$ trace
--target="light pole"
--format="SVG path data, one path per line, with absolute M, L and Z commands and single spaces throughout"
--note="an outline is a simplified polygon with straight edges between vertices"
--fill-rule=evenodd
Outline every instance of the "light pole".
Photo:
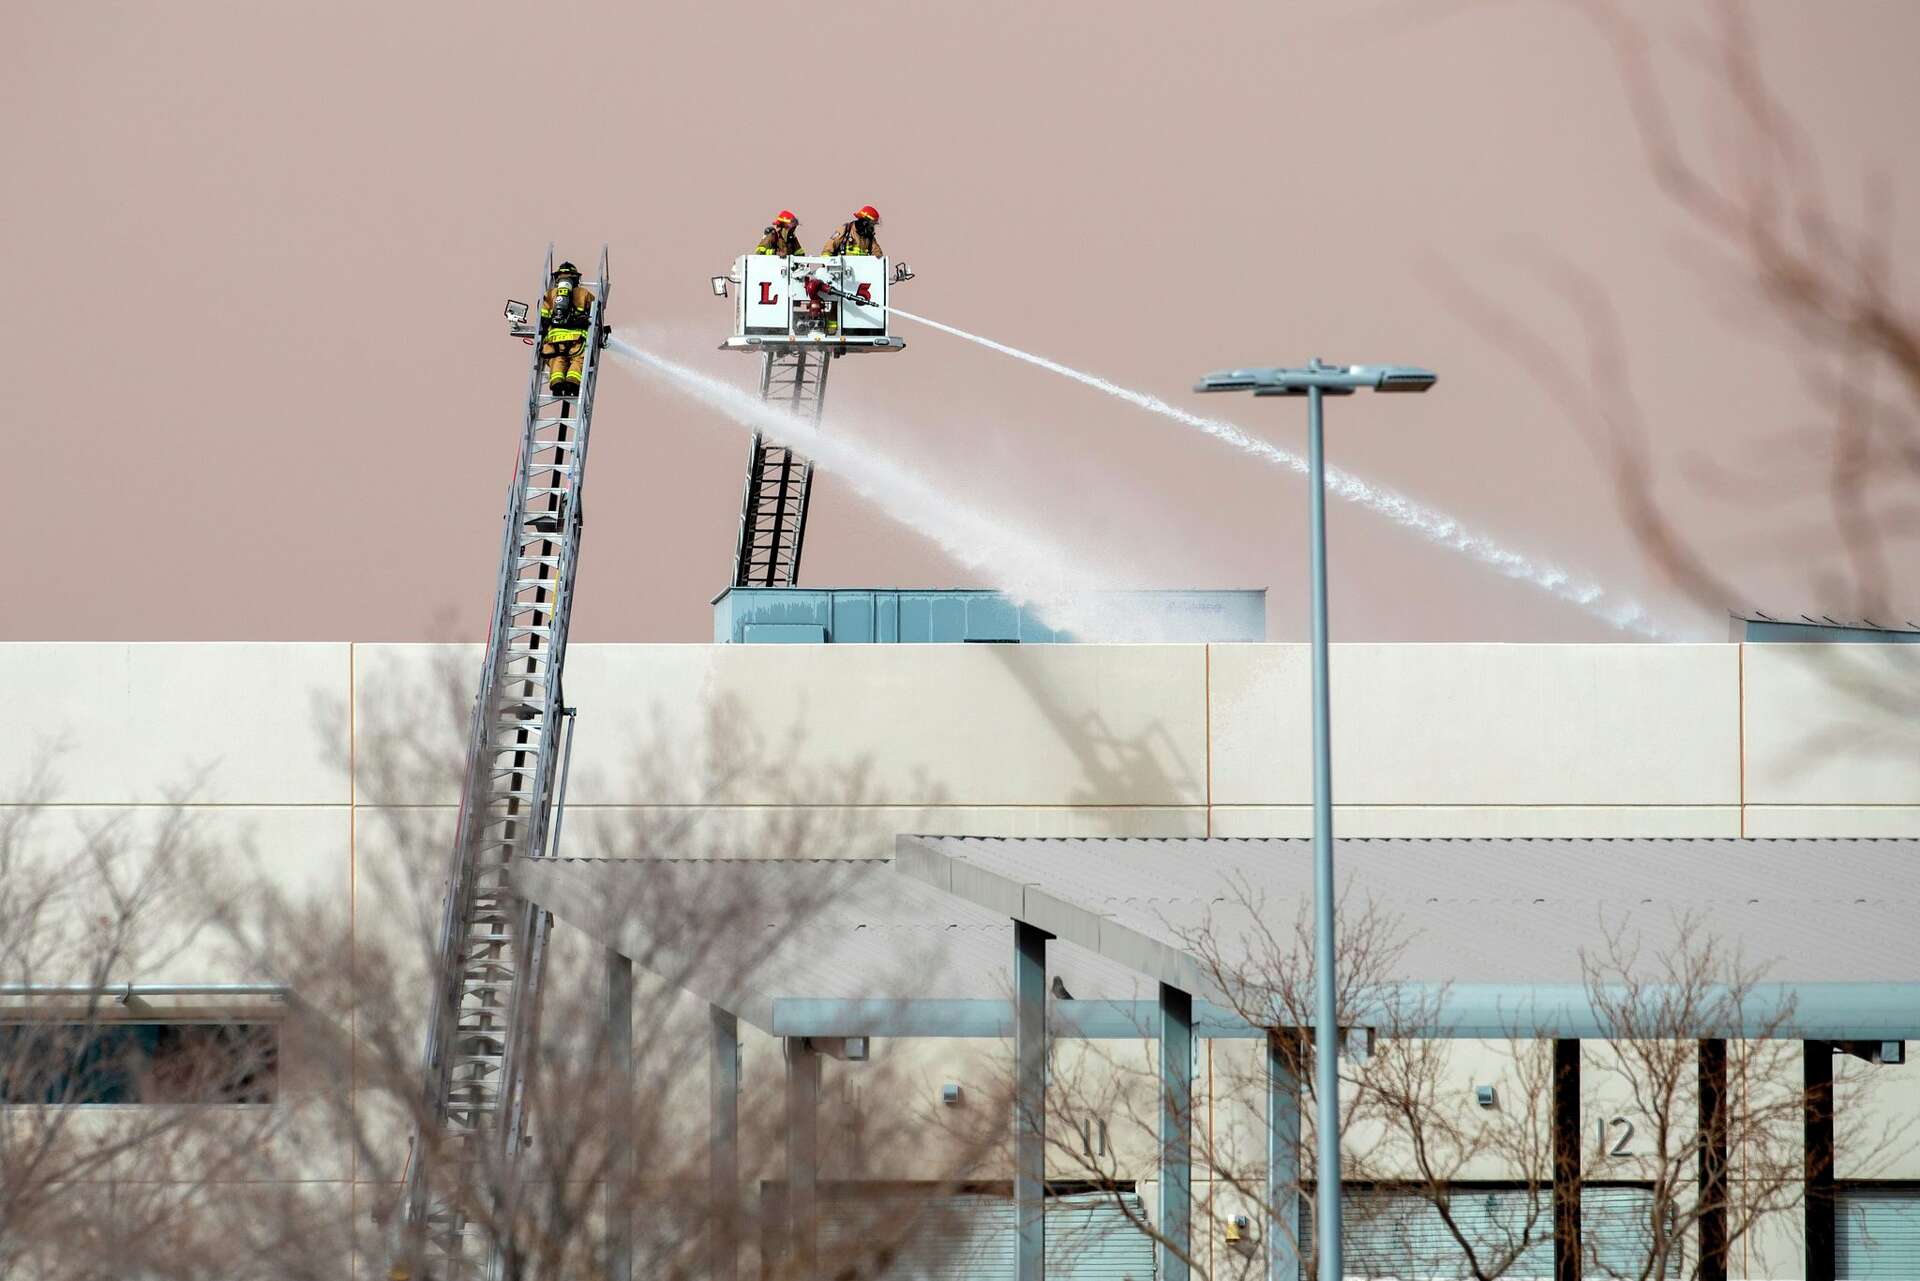
M 1362 388 L 1383 392 L 1425 392 L 1438 381 L 1434 372 L 1410 366 L 1332 366 L 1314 358 L 1306 368 L 1235 369 L 1206 375 L 1195 389 L 1203 392 L 1252 391 L 1255 396 L 1307 396 L 1309 413 L 1310 526 L 1315 890 L 1315 1058 L 1318 1276 L 1324 1281 L 1339 1281 L 1344 1276 L 1340 1224 L 1340 1155 L 1337 1070 L 1338 1038 L 1335 973 L 1334 903 L 1324 502 L 1323 396 L 1349 395 Z

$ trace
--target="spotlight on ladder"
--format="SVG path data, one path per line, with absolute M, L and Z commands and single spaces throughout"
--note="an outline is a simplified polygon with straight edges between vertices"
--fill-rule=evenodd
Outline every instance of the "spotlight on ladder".
M 529 338 L 537 335 L 537 326 L 530 321 L 530 304 L 514 300 L 507 300 L 503 314 L 510 321 L 509 329 L 511 336 Z

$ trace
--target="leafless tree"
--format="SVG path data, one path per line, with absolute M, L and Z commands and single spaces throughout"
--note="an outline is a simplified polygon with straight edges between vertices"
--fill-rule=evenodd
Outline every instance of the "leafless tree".
M 353 765 L 361 799 L 353 902 L 317 893 L 292 869 L 251 872 L 272 862 L 199 835 L 190 798 L 155 808 L 157 827 L 31 841 L 28 830 L 56 811 L 29 805 L 0 813 L 0 982 L 164 972 L 163 943 L 224 971 L 282 983 L 289 995 L 272 1013 L 272 1107 L 123 1108 L 109 1129 L 57 1093 L 74 1071 L 74 1044 L 43 1000 L 17 1014 L 40 1038 L 0 1042 L 0 1072 L 12 1097 L 47 1083 L 49 1106 L 7 1110 L 0 1141 L 0 1248 L 51 1278 L 151 1278 L 383 1276 L 401 1254 L 398 1211 L 409 1162 L 438 1159 L 421 1055 L 451 808 L 419 805 L 418 797 L 459 794 L 464 664 L 435 672 L 379 709 L 361 708 Z M 645 921 L 634 956 L 630 1090 L 608 1030 L 605 947 L 571 921 L 553 926 L 537 1048 L 527 1067 L 527 1146 L 513 1157 L 496 1148 L 455 1184 L 483 1254 L 498 1254 L 506 1278 L 612 1277 L 609 1224 L 632 1223 L 634 1276 L 704 1278 L 714 1234 L 738 1241 L 744 1275 L 819 1276 L 750 1225 L 780 1211 L 786 1134 L 783 1044 L 740 1025 L 745 1061 L 737 1124 L 742 1181 L 737 1198 L 712 1195 L 708 1162 L 710 1007 L 690 993 L 739 989 L 836 894 L 850 865 L 816 861 L 777 898 L 756 896 L 730 859 L 839 853 L 864 838 L 866 770 L 795 768 L 796 742 L 759 736 L 737 708 L 715 707 L 700 735 L 707 757 L 690 763 L 674 741 L 636 741 L 632 760 L 589 764 L 641 796 L 673 795 L 664 778 L 697 779 L 690 803 L 664 810 L 583 809 L 566 816 L 562 854 L 642 871 L 609 879 L 599 923 Z M 877 1276 L 939 1232 L 955 1193 L 995 1177 L 1006 1130 L 974 1106 L 980 1136 L 927 1151 L 923 1116 L 885 1102 L 908 1094 L 912 1062 L 881 1045 L 868 1063 L 825 1062 L 821 1112 L 822 1254 L 837 1278 Z M 714 822 L 751 780 L 769 818 L 747 832 Z M 254 1063 L 228 1046 L 191 1070 L 226 1073 L 241 1090 Z M 112 996 L 81 1001 L 82 1028 L 108 1022 Z M 913 1154 L 912 1186 L 891 1176 Z M 203 1098 L 225 1078 L 191 1083 Z M 44 1066 L 43 1079 L 28 1079 L 19 1063 Z M 766 805 L 769 778 L 788 789 Z
M 51 764 L 24 789 L 24 803 L 0 809 L 0 1105 L 0 1271 L 9 1275 L 106 1276 L 110 1252 L 130 1239 L 160 1232 L 178 1206 L 229 1174 L 250 1150 L 269 1139 L 277 1121 L 265 1102 L 274 1065 L 273 1042 L 191 997 L 146 996 L 123 985 L 129 975 L 164 969 L 191 946 L 206 917 L 182 895 L 181 869 L 202 854 L 204 839 L 184 806 L 162 806 L 153 814 L 78 815 L 44 803 L 54 784 Z M 220 1127 L 205 1123 L 213 1110 L 228 1118 Z
M 1769 74 L 1759 51 L 1757 9 L 1734 0 L 1709 0 L 1706 23 L 1696 28 L 1675 8 L 1659 9 L 1659 29 L 1614 0 L 1564 0 L 1605 43 L 1634 122 L 1649 173 L 1689 234 L 1689 261 L 1673 278 L 1732 295 L 1741 325 L 1771 328 L 1820 409 L 1817 419 L 1782 421 L 1756 453 L 1690 458 L 1691 494 L 1678 492 L 1656 449 L 1660 426 L 1637 395 L 1622 312 L 1610 289 L 1570 251 L 1548 244 L 1526 255 L 1585 335 L 1583 351 L 1562 348 L 1533 318 L 1451 271 L 1443 287 L 1460 312 L 1546 390 L 1597 451 L 1629 531 L 1657 569 L 1693 603 L 1716 614 L 1758 605 L 1740 570 L 1678 515 L 1701 499 L 1762 500 L 1779 516 L 1767 546 L 1808 573 L 1813 615 L 1893 627 L 1920 626 L 1909 576 L 1898 569 L 1913 558 L 1920 529 L 1920 315 L 1901 294 L 1889 172 L 1867 172 L 1858 202 L 1840 200 L 1820 140 Z M 1920 698 L 1908 676 L 1886 669 L 1888 655 L 1838 647 L 1812 660 L 1854 710 L 1920 749 L 1911 732 Z M 1704 122 L 1693 122 L 1677 104 L 1704 99 Z
M 1587 1194 L 1584 1275 L 1637 1280 L 1702 1275 L 1702 1224 L 1714 1224 L 1723 1251 L 1735 1251 L 1765 1225 L 1796 1233 L 1809 1175 L 1822 1173 L 1819 1156 L 1810 1164 L 1802 1140 L 1808 1099 L 1791 1001 L 1766 1005 L 1765 972 L 1689 916 L 1645 932 L 1622 920 L 1604 931 L 1605 944 L 1583 955 L 1585 985 L 1606 1036 L 1583 1041 L 1582 1115 L 1630 1115 L 1637 1137 L 1630 1153 L 1614 1154 L 1616 1130 L 1557 1154 L 1553 1137 L 1555 1061 L 1551 1036 L 1515 1011 L 1505 1040 L 1463 1043 L 1441 1037 L 1446 993 L 1400 983 L 1406 928 L 1390 904 L 1348 897 L 1342 902 L 1336 957 L 1340 1022 L 1375 1031 L 1371 1054 L 1341 1059 L 1344 1225 L 1354 1274 L 1455 1276 L 1480 1281 L 1549 1273 L 1554 1241 L 1555 1183 L 1601 1182 Z M 1312 1097 L 1313 952 L 1310 920 L 1239 885 L 1204 926 L 1179 932 L 1237 1018 L 1267 1029 L 1302 1098 L 1301 1177 L 1269 1196 L 1264 1145 L 1266 1076 L 1264 1046 L 1228 1054 L 1189 1120 L 1199 1205 L 1185 1258 L 1197 1277 L 1259 1276 L 1261 1237 L 1300 1249 L 1311 1277 Z M 1054 1043 L 1049 1090 L 1049 1179 L 1106 1188 L 1137 1228 L 1165 1248 L 1180 1249 L 1133 1192 L 1156 1173 L 1161 1079 L 1142 1026 L 1140 1042 Z M 1913 1122 L 1887 1116 L 1872 1100 L 1885 1079 L 1862 1064 L 1848 1079 L 1847 1107 L 1832 1114 L 1838 1143 L 1855 1172 L 1879 1170 L 1913 1148 Z M 1703 1063 L 1729 1084 L 1704 1129 L 1700 1105 Z M 1221 1246 L 1236 1213 L 1262 1226 L 1234 1249 Z M 1492 1081 L 1497 1105 L 1481 1106 L 1472 1085 Z

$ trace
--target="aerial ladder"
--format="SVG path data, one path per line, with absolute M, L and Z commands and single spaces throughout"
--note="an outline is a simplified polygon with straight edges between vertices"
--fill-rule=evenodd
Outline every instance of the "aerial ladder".
M 465 780 L 440 925 L 424 1055 L 424 1098 L 405 1180 L 404 1228 L 391 1275 L 416 1281 L 453 1281 L 497 1275 L 499 1230 L 512 1208 L 498 1204 L 514 1157 L 525 1143 L 525 1072 L 538 1032 L 541 977 L 551 914 L 514 896 L 507 882 L 510 861 L 546 852 L 556 802 L 564 803 L 563 725 L 572 725 L 562 692 L 562 674 L 582 529 L 581 498 L 609 286 L 607 250 L 602 247 L 595 279 L 580 282 L 594 296 L 583 326 L 588 333 L 578 394 L 551 393 L 539 350 L 541 325 L 526 303 L 507 303 L 511 332 L 534 344 L 525 417 L 507 508 L 495 598 L 469 734 Z M 553 278 L 553 251 L 549 246 L 540 296 Z
M 886 258 L 860 255 L 832 258 L 751 254 L 737 259 L 730 274 L 711 278 L 715 295 L 728 296 L 736 285 L 734 329 L 722 349 L 756 351 L 761 357 L 760 393 L 763 400 L 781 405 L 809 426 L 819 424 L 831 361 L 851 353 L 902 350 L 905 340 L 888 335 L 887 289 L 914 277 L 905 262 L 890 269 Z M 750 445 L 732 582 L 735 587 L 796 585 L 799 570 L 813 473 L 813 461 L 757 430 Z

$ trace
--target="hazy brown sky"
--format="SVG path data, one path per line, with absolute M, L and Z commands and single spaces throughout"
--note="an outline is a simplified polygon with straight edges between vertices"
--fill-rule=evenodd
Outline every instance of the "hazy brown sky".
M 1788 344 L 1721 275 L 1650 180 L 1612 64 L 1593 29 L 1560 3 L 633 5 L 12 3 L 0 17 L 5 292 L 0 369 L 11 392 L 4 526 L 16 550 L 0 630 L 8 638 L 418 639 L 478 635 L 489 598 L 528 353 L 502 330 L 501 299 L 528 296 L 547 240 L 582 262 L 612 243 L 616 328 L 745 385 L 754 359 L 712 351 L 729 319 L 706 285 L 782 205 L 799 211 L 810 244 L 860 202 L 881 207 L 886 246 L 920 270 L 901 304 L 1235 422 L 1293 448 L 1304 436 L 1299 404 L 1192 397 L 1195 374 L 1234 363 L 1326 358 L 1423 362 L 1443 374 L 1434 396 L 1333 404 L 1330 455 L 1491 535 L 1656 604 L 1669 593 L 1624 531 L 1590 442 L 1565 411 L 1462 315 L 1444 280 L 1470 278 L 1578 358 L 1582 333 L 1533 264 L 1548 255 L 1603 279 L 1628 329 L 1633 387 L 1655 423 L 1668 496 L 1757 605 L 1820 607 L 1819 475 L 1777 441 L 1819 415 Z M 1276 637 L 1303 632 L 1304 482 L 1044 372 L 904 323 L 906 353 L 841 363 L 829 399 L 881 448 L 977 503 L 1038 525 L 1108 576 L 1158 585 L 1271 586 Z M 601 388 L 575 636 L 591 640 L 701 639 L 730 568 L 745 452 L 740 431 L 660 386 L 610 367 Z M 1801 116 L 1844 209 L 1872 172 L 1891 179 L 1904 244 L 1911 243 L 1919 4 L 1783 2 L 1753 5 L 1769 71 Z M 1348 639 L 1600 639 L 1603 624 L 1343 504 L 1331 510 L 1336 634 Z M 819 585 L 943 585 L 979 582 L 827 476 L 812 513 L 805 578 Z M 1710 495 L 1697 482 L 1701 459 L 1739 462 L 1752 488 Z M 1700 21 L 1691 3 L 1636 6 L 1663 41 Z M 1704 79 L 1676 55 L 1664 60 L 1684 112 L 1704 102 Z M 1691 605 L 1669 611 L 1699 633 L 1725 632 Z

